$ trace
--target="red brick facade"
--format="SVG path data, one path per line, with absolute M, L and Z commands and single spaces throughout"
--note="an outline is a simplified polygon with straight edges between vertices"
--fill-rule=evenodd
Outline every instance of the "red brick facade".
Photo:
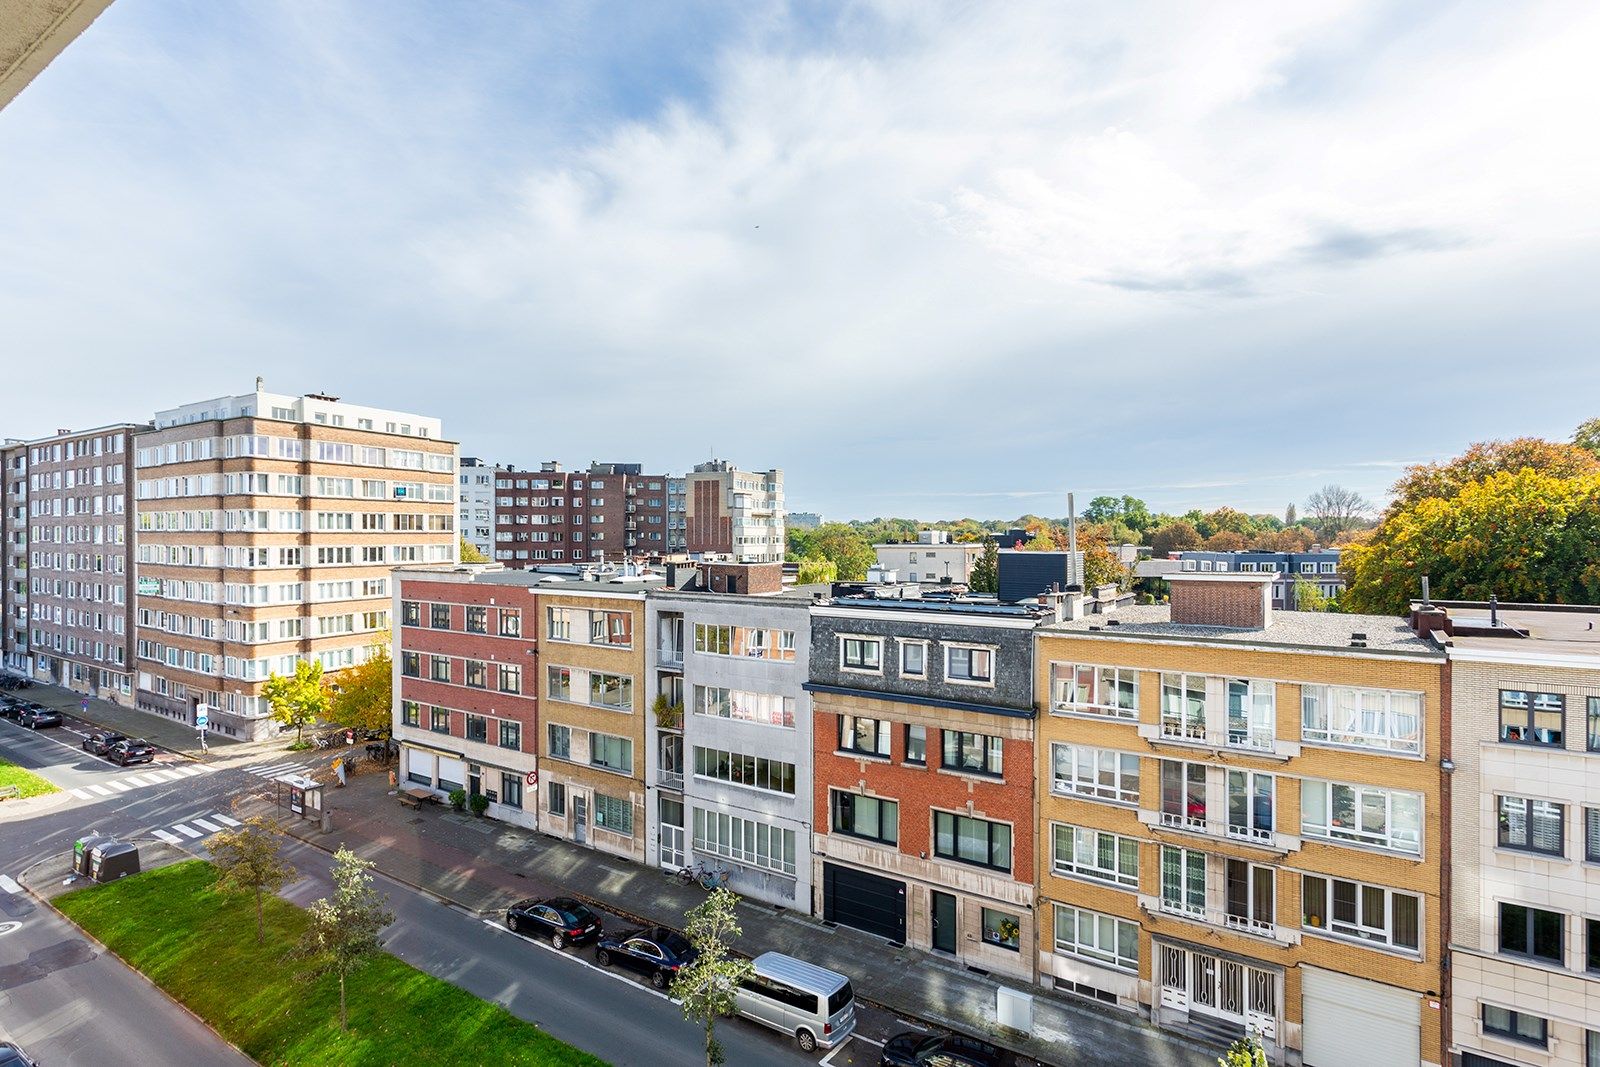
M 1269 624 L 1271 611 L 1270 588 L 1273 579 L 1271 575 L 1253 576 L 1234 575 L 1179 574 L 1169 576 L 1171 591 L 1171 622 L 1176 623 L 1259 629 Z

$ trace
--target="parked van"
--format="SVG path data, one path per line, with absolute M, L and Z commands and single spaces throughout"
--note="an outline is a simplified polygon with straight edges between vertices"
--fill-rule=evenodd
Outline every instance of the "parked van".
M 845 1040 L 855 1028 L 854 994 L 849 979 L 845 976 L 777 952 L 767 952 L 753 959 L 754 974 L 742 983 L 736 994 L 736 1011 L 742 1016 L 793 1036 L 802 1050 L 809 1053 L 819 1046 L 829 1048 Z

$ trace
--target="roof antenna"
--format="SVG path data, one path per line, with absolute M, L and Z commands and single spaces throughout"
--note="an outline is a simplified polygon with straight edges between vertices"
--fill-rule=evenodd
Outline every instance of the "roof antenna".
M 1498 625 L 1497 618 L 1497 611 L 1498 605 L 1497 596 L 1493 593 L 1491 593 L 1489 601 L 1490 626 L 1494 627 Z
M 1423 607 L 1427 608 L 1431 606 L 1430 595 L 1430 577 L 1424 574 L 1421 578 L 1421 582 Z

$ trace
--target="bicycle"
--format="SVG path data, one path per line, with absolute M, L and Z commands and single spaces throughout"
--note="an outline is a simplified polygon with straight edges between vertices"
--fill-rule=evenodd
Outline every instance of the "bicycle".
M 696 862 L 681 868 L 675 875 L 680 884 L 687 886 L 699 883 L 702 878 L 709 872 L 703 863 Z
M 716 870 L 705 869 L 700 875 L 699 882 L 702 888 L 709 892 L 722 888 L 726 888 L 729 881 L 729 873 L 726 869 Z

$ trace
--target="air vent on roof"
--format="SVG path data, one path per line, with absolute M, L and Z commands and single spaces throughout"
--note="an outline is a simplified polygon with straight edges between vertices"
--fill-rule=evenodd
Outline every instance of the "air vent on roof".
M 1112 619 L 1107 621 L 1106 626 L 1120 626 L 1120 620 L 1116 619 Z
M 1366 641 L 1362 640 L 1352 640 L 1349 647 L 1362 648 L 1368 647 Z
M 1351 641 L 1363 641 L 1367 640 L 1368 635 L 1364 632 L 1351 632 Z
M 1097 624 L 1088 626 L 1088 630 L 1093 631 L 1098 631 L 1102 630 L 1102 626 Z

